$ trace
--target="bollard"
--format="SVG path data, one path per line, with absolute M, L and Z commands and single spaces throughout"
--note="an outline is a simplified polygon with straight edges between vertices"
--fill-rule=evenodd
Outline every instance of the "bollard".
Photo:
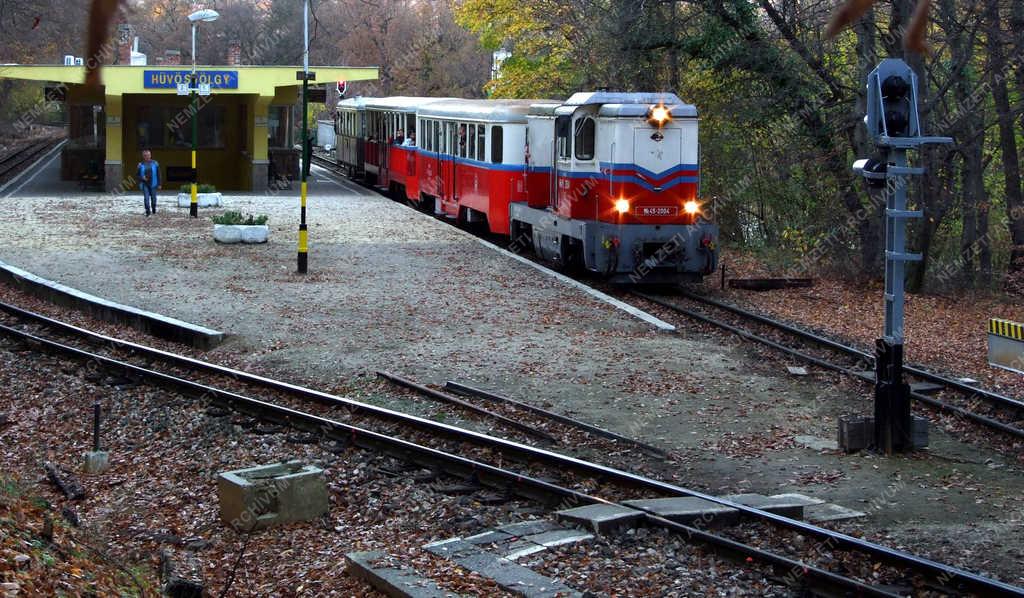
M 100 426 L 101 408 L 98 401 L 93 404 L 93 450 L 85 454 L 85 464 L 84 468 L 86 473 L 91 474 L 103 473 L 109 466 L 109 453 L 100 450 Z
M 100 452 L 100 442 L 99 438 L 100 430 L 100 416 L 101 412 L 99 403 L 97 401 L 93 406 L 93 452 Z

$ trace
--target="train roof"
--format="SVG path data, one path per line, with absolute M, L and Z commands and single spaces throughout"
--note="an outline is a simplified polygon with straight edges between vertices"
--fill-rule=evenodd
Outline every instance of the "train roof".
M 455 98 L 420 97 L 400 96 L 392 96 L 394 97 L 366 98 L 365 105 L 366 109 L 388 110 L 413 113 L 423 106 L 442 101 L 454 99 Z
M 540 116 L 566 115 L 571 114 L 581 106 L 599 105 L 598 115 L 608 117 L 644 117 L 652 105 L 663 104 L 670 109 L 671 115 L 676 118 L 697 117 L 697 108 L 684 102 L 674 94 L 661 92 L 600 92 L 580 92 L 573 95 L 563 103 L 554 106 L 546 105 L 536 105 L 529 114 Z
M 338 109 L 350 109 L 361 110 L 365 108 L 366 98 L 359 96 L 352 98 L 348 98 L 340 101 L 336 104 Z
M 558 106 L 559 102 L 551 100 L 535 100 L 504 99 L 500 100 L 450 100 L 432 103 L 422 107 L 419 111 L 419 116 L 493 122 L 508 122 L 525 123 L 527 114 L 531 112 L 531 107 L 535 105 L 543 105 Z

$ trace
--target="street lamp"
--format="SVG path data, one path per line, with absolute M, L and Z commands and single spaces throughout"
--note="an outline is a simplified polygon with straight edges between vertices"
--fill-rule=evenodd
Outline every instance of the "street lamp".
M 297 73 L 297 78 L 303 81 L 302 94 L 302 154 L 300 196 L 300 220 L 298 241 L 297 272 L 303 274 L 307 272 L 308 266 L 308 231 L 306 217 L 307 195 L 307 182 L 310 165 L 311 152 L 308 136 L 308 86 L 310 80 L 315 80 L 315 73 L 309 72 L 309 0 L 305 0 L 303 16 L 304 45 L 303 56 L 303 70 Z
M 197 88 L 198 84 L 196 62 L 196 36 L 197 28 L 200 22 L 212 22 L 217 20 L 220 16 L 217 11 L 210 9 L 204 9 L 191 13 L 188 18 L 192 26 L 192 72 L 190 81 L 191 111 L 192 144 L 191 159 L 192 177 L 191 188 L 190 217 L 198 218 L 197 183 L 197 153 L 198 121 L 197 116 L 199 108 L 198 103 Z

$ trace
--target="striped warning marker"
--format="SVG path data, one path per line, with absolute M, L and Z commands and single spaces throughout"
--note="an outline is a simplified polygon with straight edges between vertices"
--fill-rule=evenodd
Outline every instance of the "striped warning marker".
M 1024 341 L 1024 324 L 1019 323 L 1008 320 L 996 318 L 992 318 L 989 322 L 989 333 L 1000 336 L 1020 341 Z

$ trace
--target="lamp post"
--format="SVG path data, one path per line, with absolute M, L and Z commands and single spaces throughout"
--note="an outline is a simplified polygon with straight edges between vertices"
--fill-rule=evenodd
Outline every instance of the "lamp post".
M 308 266 L 308 234 L 306 217 L 307 197 L 307 182 L 310 165 L 310 151 L 308 135 L 308 88 L 310 80 L 315 80 L 315 73 L 309 72 L 309 0 L 305 0 L 303 11 L 303 31 L 304 35 L 303 70 L 297 73 L 297 78 L 302 81 L 302 137 L 301 141 L 302 154 L 300 194 L 300 221 L 298 237 L 297 272 L 303 274 L 307 272 Z
M 198 111 L 199 109 L 197 91 L 198 83 L 196 61 L 196 36 L 198 24 L 202 22 L 213 22 L 219 18 L 219 13 L 211 9 L 205 9 L 194 12 L 188 16 L 192 26 L 192 71 L 190 79 L 191 113 L 192 144 L 191 159 L 192 176 L 191 187 L 190 217 L 198 218 L 197 182 Z

